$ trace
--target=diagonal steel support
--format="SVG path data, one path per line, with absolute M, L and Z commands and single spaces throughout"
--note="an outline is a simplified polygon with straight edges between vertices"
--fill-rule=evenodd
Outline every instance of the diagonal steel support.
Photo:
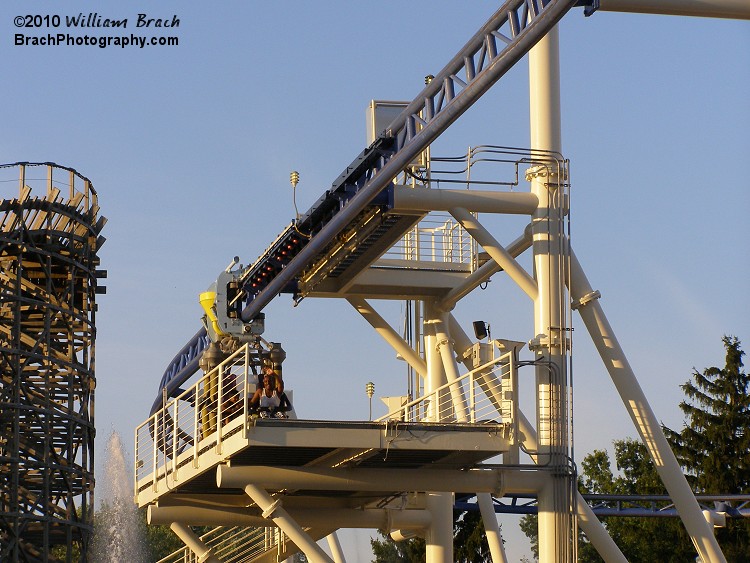
M 538 295 L 537 281 L 517 263 L 513 257 L 481 224 L 473 215 L 463 208 L 452 208 L 450 213 L 462 226 L 485 250 L 508 274 L 531 299 L 536 299 Z
M 382 316 L 378 314 L 370 304 L 364 299 L 351 297 L 346 299 L 368 323 L 382 336 L 385 341 L 393 347 L 398 354 L 422 377 L 426 377 L 427 369 L 425 362 L 414 350 L 388 323 Z
M 274 500 L 268 492 L 255 484 L 246 484 L 244 488 L 245 492 L 258 506 L 263 512 L 263 516 L 272 520 L 305 554 L 309 561 L 313 563 L 333 563 L 333 561 L 286 511 L 282 506 L 280 499 Z
M 658 420 L 650 406 L 598 300 L 598 293 L 593 290 L 579 261 L 571 248 L 570 252 L 571 274 L 570 289 L 571 297 L 581 317 L 644 444 L 652 457 L 655 467 L 669 494 L 700 556 L 705 563 L 722 563 L 726 561 L 711 528 L 705 518 L 666 439 Z
M 469 275 L 462 283 L 454 288 L 443 298 L 436 305 L 437 309 L 443 311 L 450 311 L 454 308 L 458 301 L 470 293 L 480 285 L 485 282 L 493 275 L 504 269 L 498 263 L 491 259 Z M 508 254 L 513 258 L 516 258 L 526 250 L 531 247 L 532 242 L 530 229 L 531 225 L 528 225 L 523 234 L 508 245 L 506 249 Z
M 210 548 L 204 544 L 189 527 L 179 522 L 171 522 L 170 528 L 196 556 L 196 560 L 200 563 L 221 563 L 220 559 L 213 554 Z

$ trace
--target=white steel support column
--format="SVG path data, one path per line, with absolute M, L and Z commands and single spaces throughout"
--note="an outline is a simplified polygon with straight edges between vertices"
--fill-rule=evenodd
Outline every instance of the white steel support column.
M 196 535 L 188 526 L 178 522 L 171 522 L 170 528 L 196 556 L 199 563 L 221 563 L 220 559 L 211 553 L 211 550 Z
M 453 493 L 426 493 L 426 507 L 432 516 L 432 524 L 427 528 L 426 539 L 426 563 L 453 563 L 453 511 L 454 497 Z
M 448 313 L 442 313 L 434 322 L 435 334 L 437 342 L 437 346 L 442 360 L 447 382 L 456 382 L 459 378 L 458 368 L 457 366 L 453 344 L 448 329 Z M 469 421 L 469 409 L 463 387 L 460 383 L 456 383 L 449 388 L 456 419 L 459 422 L 465 422 Z
M 575 508 L 580 527 L 596 550 L 606 563 L 627 563 L 627 560 L 580 493 L 576 493 Z M 533 452 L 537 450 L 538 446 L 536 431 L 522 412 L 518 410 L 517 417 L 519 428 L 519 434 L 524 437 L 523 443 L 528 451 Z M 538 464 L 538 456 L 532 455 L 533 460 Z
M 570 499 L 572 475 L 567 474 L 569 443 L 567 419 L 567 381 L 565 351 L 567 337 L 564 328 L 565 316 L 561 313 L 565 287 L 561 265 L 561 248 L 562 218 L 553 203 L 555 183 L 565 179 L 554 177 L 548 171 L 531 169 L 531 192 L 537 196 L 540 205 L 532 216 L 532 230 L 534 261 L 538 292 L 534 302 L 535 336 L 532 342 L 536 355 L 537 423 L 540 463 L 552 465 L 557 476 L 552 485 L 543 489 L 538 498 L 539 554 L 541 563 L 564 563 L 573 559 L 573 537 Z M 532 150 L 561 152 L 559 45 L 559 32 L 557 26 L 543 37 L 529 53 L 530 99 L 530 129 Z
M 478 493 L 477 500 L 480 510 L 490 551 L 492 563 L 508 563 L 507 557 L 504 548 L 491 495 L 486 493 Z
M 726 561 L 710 526 L 703 516 L 702 512 L 665 437 L 660 424 L 648 402 L 598 300 L 598 293 L 593 290 L 575 254 L 571 251 L 571 297 L 578 305 L 578 311 L 643 442 L 652 457 L 656 469 L 670 496 L 702 560 L 707 563 L 722 563 Z
M 326 537 L 327 541 L 333 557 L 334 563 L 345 563 L 345 557 L 340 543 L 336 532 L 333 532 Z
M 431 522 L 426 531 L 426 563 L 453 563 L 453 506 L 454 502 L 453 493 L 443 492 L 427 492 L 426 497 L 426 507 L 431 515 Z M 425 353 L 428 370 L 428 375 L 425 381 L 425 395 L 431 393 L 446 382 L 446 376 L 438 349 L 438 340 L 436 326 L 440 321 L 440 316 L 432 302 L 424 302 L 424 319 Z M 429 405 L 428 420 L 438 421 L 442 418 L 441 405 L 446 404 L 447 398 L 434 396 Z
M 254 501 L 263 512 L 264 517 L 271 518 L 278 527 L 304 552 L 307 559 L 313 563 L 333 563 L 332 559 L 310 537 L 289 515 L 282 507 L 280 500 L 275 500 L 263 489 L 255 485 L 247 484 L 244 489 L 246 494 Z
M 447 391 L 442 391 L 439 396 L 432 396 L 436 389 L 448 382 L 443 367 L 442 359 L 439 353 L 435 327 L 435 322 L 439 320 L 439 314 L 432 302 L 424 302 L 424 308 L 423 331 L 425 343 L 425 359 L 427 367 L 427 377 L 425 378 L 424 395 L 431 396 L 428 406 L 427 419 L 434 422 L 439 422 L 442 417 L 441 412 L 447 403 Z

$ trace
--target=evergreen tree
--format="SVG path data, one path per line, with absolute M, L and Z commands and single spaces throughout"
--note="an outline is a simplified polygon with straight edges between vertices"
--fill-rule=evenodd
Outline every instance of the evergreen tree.
M 687 470 L 688 477 L 696 491 L 707 493 L 746 493 L 750 488 L 750 385 L 750 379 L 741 369 L 743 352 L 736 337 L 724 336 L 723 341 L 726 352 L 725 368 L 710 367 L 700 373 L 694 370 L 692 379 L 681 386 L 687 398 L 679 404 L 686 418 L 685 425 L 680 433 L 664 428 L 681 465 Z
M 454 524 L 454 561 L 464 563 L 484 563 L 492 561 L 481 513 L 478 511 L 466 511 L 459 515 Z
M 685 425 L 679 433 L 665 427 L 665 432 L 696 493 L 709 494 L 750 494 L 750 378 L 742 371 L 744 354 L 736 337 L 724 336 L 722 340 L 726 353 L 724 368 L 711 367 L 699 372 L 694 369 L 692 379 L 680 386 L 687 397 L 679 404 L 686 418 Z M 729 561 L 750 561 L 750 525 L 746 520 L 738 518 L 728 518 L 726 527 L 716 531 L 718 541 Z

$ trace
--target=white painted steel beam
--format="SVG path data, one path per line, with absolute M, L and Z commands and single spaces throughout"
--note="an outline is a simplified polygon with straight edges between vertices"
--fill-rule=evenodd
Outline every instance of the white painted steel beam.
M 300 489 L 323 490 L 368 491 L 374 492 L 391 491 L 476 491 L 502 494 L 505 484 L 506 472 L 496 469 L 463 471 L 459 470 L 432 469 L 428 470 L 418 469 L 323 468 L 311 467 L 300 468 L 294 467 L 237 466 L 219 465 L 217 469 L 217 485 L 221 488 L 243 488 L 249 483 L 257 484 L 266 489 Z M 517 485 L 529 485 L 519 480 Z
M 599 9 L 603 11 L 626 12 L 638 13 L 704 17 L 738 19 L 750 19 L 750 2 L 746 0 L 601 0 Z
M 508 274 L 530 298 L 536 299 L 538 295 L 537 284 L 533 277 L 520 266 L 510 254 L 481 224 L 466 208 L 453 208 L 449 212 L 477 242 Z
M 447 393 L 445 389 L 438 390 L 447 382 L 447 378 L 438 349 L 438 341 L 434 325 L 438 321 L 440 312 L 434 307 L 434 301 L 424 301 L 423 306 L 423 324 L 424 352 L 427 369 L 427 376 L 424 380 L 424 396 L 432 396 L 427 403 L 426 420 L 437 422 L 441 421 L 440 405 L 446 401 Z
M 660 424 L 639 384 L 635 375 L 610 325 L 596 296 L 575 254 L 571 249 L 571 298 L 578 303 L 577 309 L 644 444 L 650 453 L 656 469 L 668 492 L 701 558 L 707 563 L 721 563 L 726 561 L 711 528 L 704 518 L 701 510 L 667 441 Z
M 449 293 L 436 304 L 437 309 L 444 311 L 451 311 L 460 300 L 486 281 L 493 275 L 503 269 L 490 255 L 491 259 L 469 275 L 465 279 L 462 283 L 453 288 Z M 516 258 L 533 245 L 532 244 L 530 225 L 529 224 L 522 235 L 509 244 L 505 250 L 512 258 Z
M 352 468 L 338 469 L 311 467 L 230 466 L 220 465 L 217 469 L 217 482 L 220 488 L 244 488 L 247 483 L 254 483 L 266 489 L 286 489 L 336 490 L 380 492 L 386 490 L 421 491 L 428 490 L 450 492 L 485 492 L 500 496 L 506 492 L 519 493 L 536 493 L 549 480 L 545 472 L 528 472 L 499 468 L 471 470 L 424 469 L 388 469 Z
M 171 529 L 196 556 L 199 563 L 221 563 L 221 560 L 213 554 L 211 549 L 203 542 L 198 537 L 189 527 L 178 521 L 172 521 L 164 523 L 169 524 Z
M 505 551 L 492 500 L 491 495 L 484 493 L 478 493 L 477 500 L 480 510 L 485 530 L 485 534 L 493 563 L 509 563 Z
M 534 299 L 534 332 L 536 368 L 536 413 L 539 450 L 546 462 L 563 470 L 570 447 L 567 414 L 566 335 L 563 324 L 566 320 L 562 307 L 566 300 L 562 263 L 562 211 L 556 203 L 565 178 L 553 177 L 548 170 L 538 167 L 538 173 L 531 174 L 531 191 L 539 198 L 539 205 L 532 217 L 534 268 L 538 291 Z M 532 150 L 562 154 L 560 99 L 559 28 L 553 27 L 529 52 L 530 112 L 530 137 Z M 539 560 L 544 563 L 569 561 L 572 556 L 573 528 L 570 502 L 572 489 L 576 489 L 571 477 L 558 479 L 538 495 L 538 520 Z
M 426 495 L 426 505 L 428 510 L 432 515 L 432 522 L 428 529 L 425 537 L 426 549 L 426 563 L 453 563 L 453 515 L 454 495 L 446 492 L 433 492 Z
M 521 214 L 530 215 L 537 209 L 538 201 L 536 195 L 526 192 L 505 192 L 437 189 L 416 187 L 394 186 L 394 212 L 417 212 L 446 211 L 456 207 L 461 207 L 473 212 L 504 214 Z
M 431 521 L 430 513 L 421 509 L 410 509 L 406 510 L 390 509 L 309 508 L 289 508 L 285 511 L 300 525 L 306 527 L 352 528 L 393 530 L 398 528 L 406 530 L 422 530 L 429 526 Z M 191 505 L 160 506 L 150 505 L 148 509 L 148 521 L 150 525 L 170 524 L 176 521 L 193 526 L 230 526 L 263 527 L 275 525 L 272 519 L 252 512 L 248 508 L 232 507 L 210 507 Z
M 427 371 L 427 367 L 425 362 L 413 349 L 388 323 L 383 317 L 379 315 L 369 303 L 364 299 L 354 297 L 346 299 L 389 345 L 391 345 L 398 354 L 422 377 L 426 377 Z
M 274 522 L 305 554 L 308 560 L 314 563 L 333 563 L 333 561 L 322 549 L 283 508 L 280 500 L 275 500 L 262 488 L 253 484 L 246 484 L 244 488 L 245 492 L 258 506 L 263 512 L 263 516 L 271 518 Z
M 346 563 L 344 554 L 340 543 L 337 535 L 335 532 L 325 537 L 327 541 L 335 563 Z
M 448 331 L 448 313 L 442 313 L 434 320 L 434 325 L 436 341 L 436 345 L 443 363 L 443 367 L 446 377 L 448 383 L 455 383 L 449 387 L 454 412 L 458 422 L 469 422 L 469 408 L 465 393 L 462 385 L 456 383 L 460 376 L 457 365 L 452 341 Z

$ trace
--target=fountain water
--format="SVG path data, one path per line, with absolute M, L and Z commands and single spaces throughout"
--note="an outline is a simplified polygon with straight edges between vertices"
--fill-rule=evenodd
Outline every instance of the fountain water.
M 100 507 L 95 516 L 94 545 L 92 563 L 119 563 L 123 562 L 134 563 L 147 563 L 149 558 L 145 534 L 145 524 L 139 516 L 137 508 L 133 501 L 133 494 L 131 482 L 132 474 L 129 469 L 125 449 L 120 435 L 114 429 L 108 438 L 102 486 L 97 488 L 101 492 L 99 498 L 103 499 Z

